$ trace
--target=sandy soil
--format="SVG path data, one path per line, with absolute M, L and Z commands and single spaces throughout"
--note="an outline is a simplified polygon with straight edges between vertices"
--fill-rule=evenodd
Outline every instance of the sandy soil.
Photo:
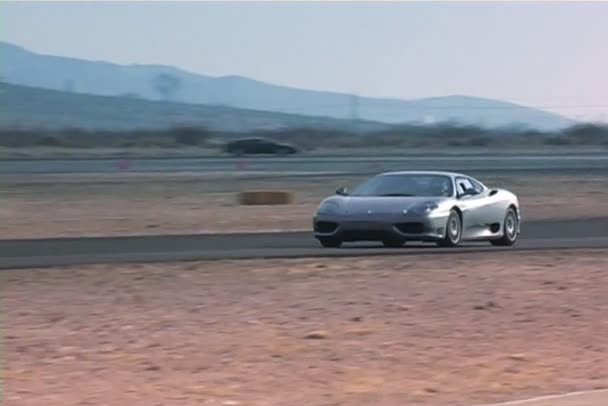
M 323 260 L 235 261 L 156 265 L 94 266 L 77 268 L 1 272 L 5 365 L 5 405 L 119 405 L 342 405 L 357 406 L 466 405 L 608 386 L 608 250 L 560 252 L 480 254 L 459 254 L 437 257 L 419 256 Z
M 69 176 L 34 177 L 30 176 L 6 177 L 0 179 L 3 185 L 3 203 L 0 207 L 0 235 L 7 238 L 175 233 L 298 230 L 310 230 L 313 213 L 323 197 L 331 194 L 338 186 L 356 184 L 360 178 L 233 178 L 182 174 L 177 175 Z M 598 203 L 608 200 L 606 178 L 545 177 L 515 178 L 506 177 L 481 179 L 491 185 L 498 185 L 512 190 L 520 196 L 524 219 L 573 218 L 608 216 L 608 205 Z M 239 191 L 257 189 L 290 190 L 296 195 L 294 204 L 282 206 L 239 206 L 236 202 L 236 195 Z

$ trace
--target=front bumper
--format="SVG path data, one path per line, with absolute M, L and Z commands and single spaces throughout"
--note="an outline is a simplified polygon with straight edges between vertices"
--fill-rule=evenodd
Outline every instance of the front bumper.
M 318 238 L 334 238 L 343 241 L 381 241 L 388 238 L 397 238 L 407 241 L 434 241 L 444 238 L 448 214 L 431 216 L 411 214 L 407 215 L 388 214 L 364 215 L 335 215 L 315 214 L 313 219 L 314 235 Z

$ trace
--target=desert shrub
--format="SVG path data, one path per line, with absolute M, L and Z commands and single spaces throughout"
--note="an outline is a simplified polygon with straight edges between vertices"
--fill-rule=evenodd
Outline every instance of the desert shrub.
M 53 147 L 58 147 L 63 145 L 62 141 L 57 137 L 55 136 L 48 135 L 40 137 L 36 142 L 36 145 L 42 146 Z
M 548 132 L 520 129 L 503 129 L 489 130 L 471 126 L 454 126 L 446 124 L 429 126 L 401 125 L 379 131 L 355 132 L 346 129 L 292 128 L 234 133 L 227 133 L 212 131 L 204 127 L 190 126 L 181 126 L 164 129 L 106 130 L 88 130 L 76 128 L 48 129 L 0 128 L 0 147 L 57 146 L 83 148 L 108 147 L 131 148 L 161 147 L 166 148 L 197 146 L 214 146 L 219 149 L 225 142 L 239 138 L 258 137 L 274 139 L 280 142 L 285 142 L 307 151 L 329 148 L 356 148 L 373 150 L 378 147 L 402 149 L 414 147 L 435 148 L 455 147 L 459 148 L 497 146 L 513 146 L 528 147 L 538 145 L 556 146 L 579 145 L 608 145 L 608 126 L 588 124 L 574 126 L 560 131 Z
M 205 128 L 191 127 L 177 127 L 169 130 L 174 140 L 177 144 L 189 146 L 195 146 L 204 144 L 209 139 L 211 135 L 209 131 Z
M 467 145 L 480 147 L 489 145 L 493 142 L 487 137 L 483 136 L 473 136 L 464 141 L 466 146 Z
M 569 138 L 561 136 L 554 136 L 547 138 L 544 140 L 544 144 L 549 145 L 559 146 L 562 145 L 569 145 L 573 142 Z
M 565 136 L 572 140 L 572 143 L 590 145 L 595 145 L 604 143 L 608 138 L 608 127 L 590 124 L 584 124 L 582 125 L 577 125 L 569 128 L 563 132 Z

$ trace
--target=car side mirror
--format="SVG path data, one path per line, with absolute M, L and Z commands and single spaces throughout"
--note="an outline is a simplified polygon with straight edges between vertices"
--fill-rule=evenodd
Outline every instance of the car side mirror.
M 492 189 L 491 191 L 490 189 L 489 196 L 492 196 L 498 193 L 499 192 L 495 189 Z
M 336 190 L 336 194 L 342 196 L 348 196 L 348 189 L 345 187 L 341 187 Z

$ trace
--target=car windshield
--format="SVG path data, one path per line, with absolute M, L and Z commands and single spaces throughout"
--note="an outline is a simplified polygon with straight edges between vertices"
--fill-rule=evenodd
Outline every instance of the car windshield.
M 423 174 L 388 174 L 374 177 L 356 187 L 351 194 L 351 196 L 400 197 L 398 196 L 429 197 L 448 197 L 453 195 L 453 185 L 450 177 L 445 175 Z

